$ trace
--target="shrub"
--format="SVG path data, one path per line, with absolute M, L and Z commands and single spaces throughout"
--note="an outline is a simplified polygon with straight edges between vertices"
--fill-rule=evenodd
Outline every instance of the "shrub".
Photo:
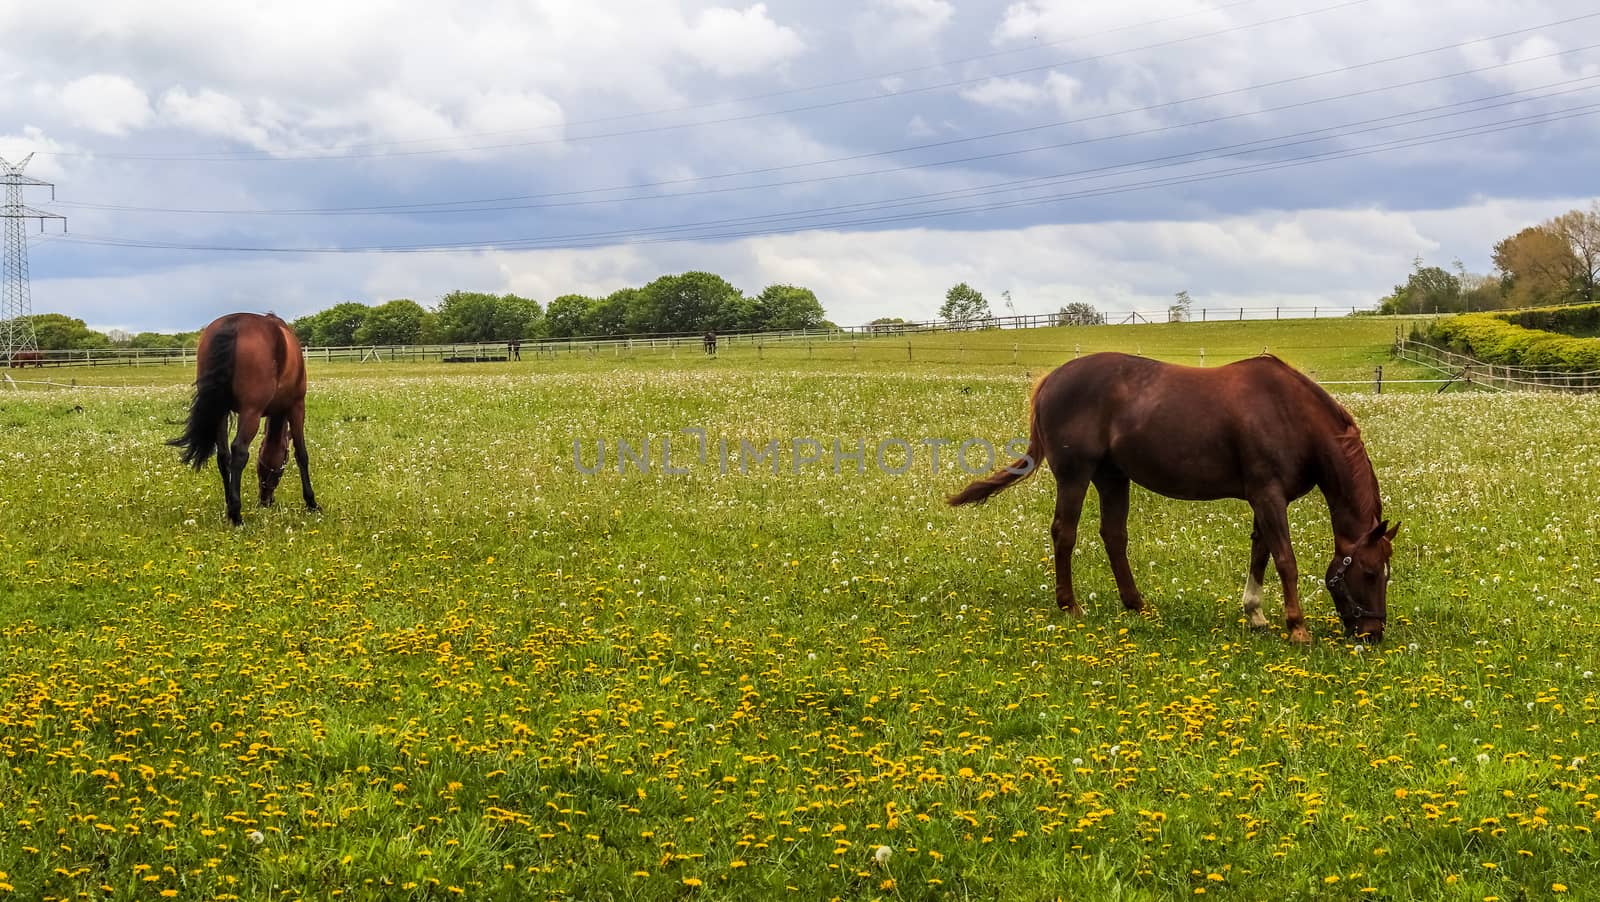
M 1552 308 L 1538 308 L 1508 312 L 1463 314 L 1434 321 L 1425 329 L 1424 338 L 1489 363 L 1558 369 L 1583 370 L 1600 370 L 1600 338 L 1574 336 L 1600 332 L 1600 304 Z

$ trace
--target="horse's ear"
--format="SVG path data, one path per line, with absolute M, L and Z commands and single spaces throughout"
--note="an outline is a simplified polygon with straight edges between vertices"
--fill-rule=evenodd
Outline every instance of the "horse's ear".
M 1385 538 L 1393 541 L 1400 528 L 1401 523 L 1397 522 L 1384 533 Z
M 1388 520 L 1382 520 L 1368 535 L 1365 541 L 1370 542 L 1376 542 L 1380 539 L 1388 535 L 1389 525 Z

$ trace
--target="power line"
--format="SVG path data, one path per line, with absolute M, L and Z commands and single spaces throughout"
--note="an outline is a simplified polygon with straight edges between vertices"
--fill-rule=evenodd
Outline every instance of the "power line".
M 392 152 L 274 155 L 266 151 L 166 154 L 55 152 L 58 156 L 90 156 L 107 159 L 177 162 L 294 162 L 420 156 L 572 143 L 681 130 L 840 107 L 920 94 L 1106 59 L 1262 27 L 1368 3 L 1373 0 L 1342 0 L 1335 4 L 1207 32 L 1104 53 L 1064 60 L 976 77 L 793 107 L 683 123 L 643 127 L 609 132 L 507 143 Z M 1550 24 L 1564 24 L 1598 16 L 1599 11 Z M 1532 29 L 1522 29 L 1505 34 L 1518 34 Z
M 1051 195 L 922 212 L 837 220 L 826 223 L 728 231 L 687 236 L 664 233 L 676 230 L 704 229 L 723 224 L 717 221 L 642 229 L 626 233 L 595 233 L 588 235 L 548 236 L 502 240 L 337 248 L 204 245 L 78 235 L 74 243 L 132 248 L 250 253 L 306 254 L 383 253 L 455 253 L 463 251 L 550 249 L 576 249 L 625 243 L 644 244 L 718 240 L 867 225 L 877 225 L 974 213 L 990 212 L 1216 180 L 1359 157 L 1575 119 L 1600 113 L 1600 103 L 1582 106 L 1349 149 L 1322 152 L 1212 172 L 1160 178 Z
M 739 192 L 808 185 L 1006 158 L 1127 138 L 1147 136 L 1301 108 L 1378 93 L 1516 64 L 1502 64 L 1342 94 L 1199 120 L 1004 151 L 833 175 L 675 193 L 541 203 L 486 206 L 410 209 L 403 210 L 395 207 L 306 210 L 197 210 L 87 204 L 70 205 L 82 208 L 130 212 L 225 215 L 315 215 L 319 216 L 380 215 L 427 215 L 476 213 L 592 206 L 655 200 L 673 200 Z M 1600 77 L 1596 74 L 1382 117 L 1340 127 L 1470 105 L 1593 80 Z M 1519 61 L 1527 62 L 1594 49 L 1598 44 Z
M 435 211 L 452 212 L 458 207 L 468 212 L 537 208 L 546 205 L 501 207 L 470 206 L 674 186 L 842 163 L 995 139 L 1179 106 L 1352 71 L 1462 47 L 1472 43 L 1501 38 L 1502 34 L 1277 80 L 1165 102 L 984 134 L 807 162 L 765 167 L 724 174 L 616 186 L 450 201 L 324 208 L 244 209 L 200 209 L 61 202 L 60 206 L 116 211 L 208 215 L 359 215 L 386 213 L 418 215 Z M 1353 98 L 1462 77 L 1567 56 L 1600 47 L 1599 43 L 1560 51 L 1269 108 L 1122 133 L 1075 140 L 1033 148 L 836 175 L 693 192 L 595 200 L 590 203 L 626 201 L 655 197 L 675 198 L 805 184 L 935 167 L 1153 134 Z

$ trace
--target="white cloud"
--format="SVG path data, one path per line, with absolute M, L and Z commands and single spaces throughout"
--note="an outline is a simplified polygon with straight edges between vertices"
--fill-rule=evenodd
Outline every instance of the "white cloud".
M 1014 78 L 993 78 L 961 91 L 962 97 L 979 105 L 1013 111 L 1022 111 L 1038 107 L 1048 96 L 1045 90 L 1036 84 Z
M 1048 313 L 1070 300 L 1086 300 L 1107 311 L 1162 310 L 1173 293 L 1186 288 L 1206 308 L 1295 306 L 1370 307 L 1407 271 L 1416 253 L 1440 263 L 1459 255 L 1474 270 L 1485 271 L 1492 243 L 1532 222 L 1587 203 L 1583 198 L 1542 201 L 1485 200 L 1458 208 L 1423 211 L 1367 209 L 1276 212 L 1203 221 L 1105 222 L 982 231 L 911 229 L 866 233 L 814 232 L 725 242 L 436 256 L 314 257 L 197 264 L 137 275 L 35 279 L 35 306 L 133 330 L 193 328 L 230 309 L 273 309 L 290 318 L 350 297 L 373 302 L 406 296 L 428 305 L 453 288 L 518 292 L 544 301 L 569 291 L 599 296 L 673 271 L 714 270 L 750 294 L 773 282 L 791 282 L 813 288 L 836 323 L 859 324 L 878 316 L 933 317 L 948 285 L 965 280 L 992 297 L 1011 289 L 1020 312 Z M 57 243 L 40 254 L 64 253 Z
M 771 19 L 764 3 L 758 3 L 742 11 L 725 8 L 713 8 L 702 11 L 696 23 L 686 31 L 682 49 L 701 65 L 726 78 L 781 66 L 804 50 L 804 43 L 793 29 L 778 24 Z
M 205 135 L 231 139 L 262 149 L 273 149 L 281 144 L 272 138 L 273 126 L 259 124 L 259 117 L 252 115 L 238 99 L 207 88 L 193 94 L 186 88 L 178 86 L 166 92 L 160 100 L 161 115 L 173 125 Z
M 858 18 L 857 35 L 858 45 L 864 48 L 899 50 L 925 48 L 950 24 L 955 12 L 955 6 L 946 0 L 873 0 Z
M 129 78 L 119 75 L 95 74 L 73 80 L 62 88 L 58 97 L 61 105 L 74 123 L 95 132 L 111 135 L 123 135 L 133 129 L 146 125 L 152 119 L 152 110 L 145 92 Z

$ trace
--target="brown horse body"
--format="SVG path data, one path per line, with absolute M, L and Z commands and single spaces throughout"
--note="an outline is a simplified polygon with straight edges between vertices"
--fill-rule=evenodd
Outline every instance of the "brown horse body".
M 1058 606 L 1080 616 L 1072 585 L 1071 557 L 1086 489 L 1093 482 L 1101 502 L 1101 531 L 1122 601 L 1130 611 L 1144 607 L 1126 557 L 1130 484 L 1136 483 L 1162 495 L 1185 500 L 1243 499 L 1253 508 L 1254 526 L 1244 609 L 1252 628 L 1268 626 L 1260 611 L 1262 579 L 1270 556 L 1283 584 L 1286 627 L 1293 642 L 1309 642 L 1298 595 L 1298 573 L 1290 539 L 1287 505 L 1317 487 L 1326 497 L 1332 520 L 1335 554 L 1325 579 L 1348 633 L 1381 638 L 1386 619 L 1386 586 L 1394 529 L 1383 520 L 1377 481 L 1355 423 L 1346 410 L 1311 380 L 1274 357 L 1265 355 L 1214 368 L 1185 367 L 1123 354 L 1102 353 L 1071 361 L 1044 377 L 1034 391 L 1029 456 L 971 485 L 949 500 L 952 505 L 980 502 L 1027 475 L 1042 459 L 1048 461 L 1059 489 L 1052 528 Z
M 30 364 L 41 369 L 45 362 L 45 355 L 39 351 L 20 351 L 13 354 L 9 362 L 10 368 L 24 368 Z
M 284 471 L 291 437 L 307 509 L 318 510 L 310 479 L 304 433 L 306 374 L 301 347 L 292 329 L 277 316 L 237 313 L 218 318 L 206 327 L 198 340 L 196 389 L 184 435 L 169 443 L 184 449 L 182 459 L 197 470 L 215 453 L 223 482 L 228 515 L 235 525 L 242 522 L 240 482 L 263 415 L 268 419 L 267 433 L 257 465 L 261 506 L 271 506 L 275 489 Z M 228 438 L 229 413 L 238 413 L 238 431 L 230 445 Z

